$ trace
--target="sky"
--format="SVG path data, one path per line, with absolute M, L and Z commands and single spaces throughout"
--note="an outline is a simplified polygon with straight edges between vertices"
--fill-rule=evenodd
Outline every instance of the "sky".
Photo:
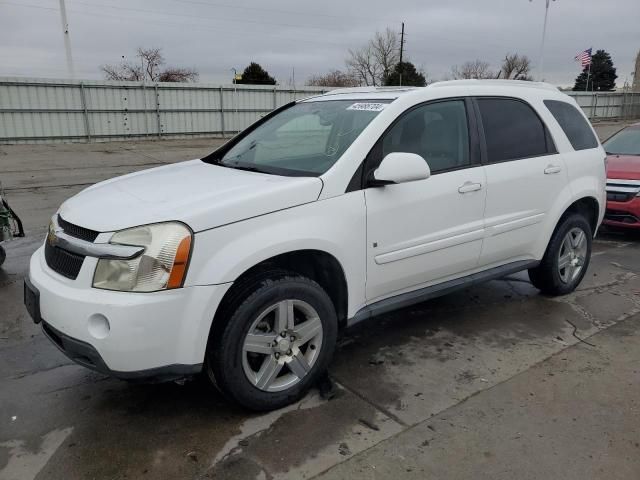
M 332 0 L 317 2 L 280 0 L 65 0 L 76 79 L 102 79 L 100 65 L 127 60 L 135 61 L 136 47 L 161 47 L 168 64 L 195 68 L 200 74 L 200 83 L 231 83 L 233 67 L 240 71 L 251 61 L 259 62 L 281 84 L 303 85 L 308 76 L 344 68 L 348 50 L 360 48 L 377 32 L 389 27 L 398 31 L 404 20 L 406 33 L 405 56 L 425 72 L 430 82 L 445 78 L 453 66 L 475 58 L 487 61 L 496 69 L 507 52 L 515 52 L 529 56 L 534 64 L 533 77 L 563 86 L 572 84 L 581 67 L 572 58 L 585 48 L 604 49 L 610 53 L 618 70 L 617 86 L 632 81 L 635 57 L 640 47 L 640 0 L 556 0 L 550 2 L 544 57 L 544 73 L 540 68 L 541 42 L 545 11 L 545 0 Z M 68 78 L 58 0 L 0 0 L 0 76 Z

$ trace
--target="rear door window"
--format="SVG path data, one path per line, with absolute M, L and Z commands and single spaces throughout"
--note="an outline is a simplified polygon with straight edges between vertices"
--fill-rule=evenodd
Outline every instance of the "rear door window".
M 581 150 L 595 148 L 599 145 L 596 138 L 584 117 L 577 109 L 576 107 L 566 102 L 554 100 L 544 100 L 544 103 L 556 120 L 564 132 L 571 144 L 574 150 Z
M 477 102 L 480 112 L 486 143 L 488 162 L 493 163 L 545 155 L 555 152 L 546 131 L 546 127 L 531 106 L 521 100 L 509 98 L 492 98 L 477 98 Z

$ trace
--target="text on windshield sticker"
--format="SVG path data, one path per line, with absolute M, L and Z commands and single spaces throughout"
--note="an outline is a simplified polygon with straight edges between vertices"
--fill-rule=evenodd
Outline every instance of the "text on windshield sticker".
M 383 110 L 387 105 L 383 103 L 355 103 L 346 108 L 347 110 L 370 111 L 378 112 Z

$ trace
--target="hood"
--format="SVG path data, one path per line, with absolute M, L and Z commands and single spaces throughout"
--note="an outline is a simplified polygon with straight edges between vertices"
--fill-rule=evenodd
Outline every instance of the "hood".
M 616 155 L 612 154 L 607 156 L 607 178 L 619 179 L 638 180 L 640 179 L 640 156 L 634 155 Z
M 61 207 L 59 213 L 67 221 L 83 227 L 102 232 L 114 231 L 145 224 L 175 220 L 184 222 L 196 232 L 317 200 L 322 188 L 322 180 L 312 177 L 288 177 L 245 171 L 208 164 L 197 159 L 133 173 L 102 182 L 88 188 L 66 201 Z

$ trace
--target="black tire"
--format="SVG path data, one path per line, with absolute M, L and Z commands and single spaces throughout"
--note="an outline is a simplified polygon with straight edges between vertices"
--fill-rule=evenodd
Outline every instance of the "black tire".
M 539 265 L 528 272 L 531 283 L 543 293 L 549 295 L 556 296 L 568 294 L 574 290 L 582 280 L 588 268 L 591 254 L 593 234 L 590 224 L 583 215 L 575 213 L 563 217 L 556 228 L 547 247 L 545 254 Z M 578 228 L 584 233 L 586 244 L 586 254 L 581 269 L 576 277 L 567 281 L 563 280 L 558 266 L 559 258 L 563 242 L 568 233 Z
M 266 279 L 264 274 L 240 285 L 238 287 L 216 321 L 209 340 L 205 362 L 206 377 L 229 399 L 251 410 L 262 411 L 277 409 L 299 400 L 316 382 L 320 374 L 326 371 L 335 349 L 338 325 L 336 312 L 330 297 L 314 280 L 292 273 L 274 270 Z M 249 330 L 260 315 L 270 307 L 285 300 L 293 300 L 303 302 L 312 307 L 317 313 L 322 325 L 322 339 L 320 348 L 310 369 L 298 382 L 285 390 L 274 392 L 260 389 L 250 381 L 244 369 L 243 362 L 244 357 L 243 344 Z M 294 374 L 287 365 L 279 375 Z M 270 356 L 265 354 L 259 361 Z
M 6 259 L 6 252 L 4 248 L 0 244 L 0 266 L 2 266 Z

